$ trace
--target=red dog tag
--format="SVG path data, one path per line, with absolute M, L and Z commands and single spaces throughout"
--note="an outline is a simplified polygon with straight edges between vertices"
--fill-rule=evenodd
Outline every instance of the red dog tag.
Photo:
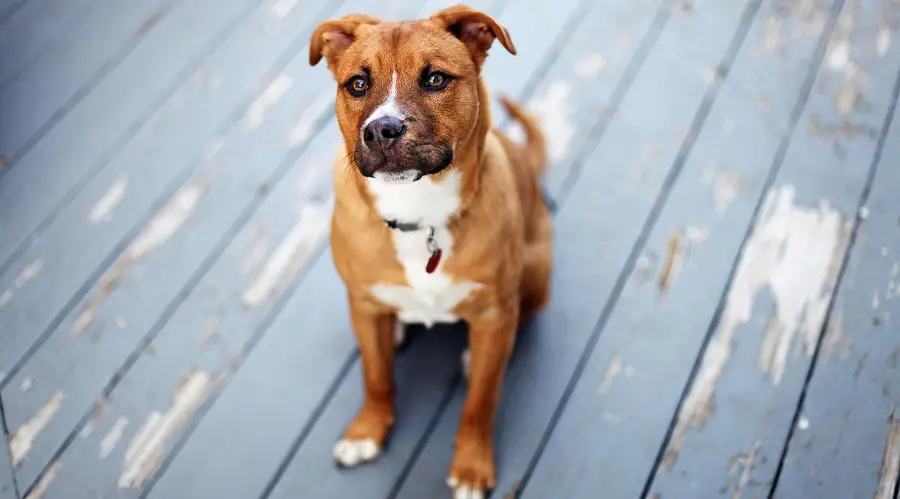
M 442 253 L 441 248 L 436 248 L 438 249 L 433 250 L 432 254 L 428 261 L 425 269 L 427 273 L 433 273 L 437 267 L 440 261 Z

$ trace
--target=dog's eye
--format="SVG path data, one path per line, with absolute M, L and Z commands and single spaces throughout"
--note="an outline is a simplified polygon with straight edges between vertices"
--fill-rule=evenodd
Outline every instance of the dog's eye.
M 359 97 L 364 96 L 367 92 L 369 85 L 367 79 L 361 76 L 356 76 L 349 81 L 346 85 L 348 92 L 355 97 Z
M 424 80 L 424 87 L 428 90 L 440 90 L 446 87 L 449 83 L 451 79 L 448 75 L 438 72 L 430 72 Z

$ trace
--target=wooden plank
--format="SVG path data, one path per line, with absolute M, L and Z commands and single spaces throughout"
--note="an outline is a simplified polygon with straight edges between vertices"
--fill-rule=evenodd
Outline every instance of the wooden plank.
M 728 270 L 701 265 L 702 271 L 679 282 L 724 285 L 725 294 L 699 368 L 687 388 L 659 471 L 650 490 L 664 497 L 711 494 L 724 489 L 728 494 L 746 497 L 769 494 L 776 475 L 782 451 L 792 426 L 795 411 L 825 319 L 859 205 L 879 143 L 878 139 L 887 113 L 895 101 L 894 87 L 900 66 L 900 48 L 890 48 L 881 56 L 877 39 L 882 16 L 900 14 L 898 8 L 877 0 L 845 3 L 817 79 L 772 188 L 768 192 L 751 232 L 745 237 L 738 264 Z M 712 307 L 694 306 L 690 314 L 712 318 Z M 649 355 L 671 357 L 672 350 L 659 350 Z M 720 251 L 710 238 L 706 243 L 713 251 Z M 680 295 L 693 290 L 681 288 Z
M 19 76 L 1 87 L 0 121 L 11 125 L 0 128 L 0 149 L 8 158 L 10 168 L 25 154 L 56 124 L 70 112 L 146 38 L 148 34 L 176 4 L 178 0 L 155 0 L 140 2 L 114 2 L 94 11 L 75 31 L 73 42 L 61 45 L 36 62 Z M 174 73 L 153 75 L 160 81 L 168 81 Z M 23 12 L 37 2 L 31 1 L 18 12 Z M 33 22 L 31 28 L 37 28 Z
M 288 467 L 280 473 L 280 480 L 269 497 L 275 499 L 306 496 L 318 490 L 327 492 L 331 497 L 352 497 L 357 496 L 386 497 L 403 479 L 408 467 L 418 454 L 417 445 L 445 404 L 447 383 L 458 379 L 459 351 L 454 345 L 465 340 L 464 329 L 433 331 L 435 335 L 453 333 L 445 342 L 450 344 L 437 351 L 433 342 L 412 343 L 398 358 L 397 375 L 398 386 L 397 421 L 387 451 L 377 462 L 351 472 L 338 471 L 330 458 L 332 448 L 362 400 L 359 361 L 354 361 L 352 369 L 312 425 L 308 425 L 308 435 L 302 433 L 292 450 Z M 565 153 L 554 156 L 552 168 L 566 172 L 583 144 L 582 139 L 570 136 L 566 130 L 589 130 L 601 118 L 597 110 L 610 101 L 644 34 L 648 31 L 662 2 L 644 1 L 640 2 L 589 3 L 586 10 L 576 14 L 579 24 L 569 25 L 569 38 L 553 48 L 552 64 L 541 81 L 528 81 L 504 65 L 487 63 L 485 77 L 492 89 L 513 94 L 536 94 L 527 105 L 543 122 L 559 126 L 548 130 L 553 144 L 563 143 L 572 147 L 556 149 Z M 549 45 L 544 38 L 533 37 L 522 41 L 533 46 L 522 48 L 515 33 L 530 32 L 528 24 L 517 28 L 516 24 L 538 21 L 548 16 L 519 11 L 501 15 L 500 19 L 508 28 L 520 50 L 517 59 Z M 579 97 L 575 105 L 572 89 L 588 87 L 596 90 Z M 617 47 L 615 54 L 598 53 L 597 47 Z M 428 369 L 415 369 L 407 366 L 428 362 Z M 495 114 L 495 120 L 504 120 L 504 114 Z M 412 380 L 405 378 L 405 373 L 415 373 Z M 251 379 L 259 380 L 262 375 L 254 374 Z
M 282 20 L 272 9 L 279 0 L 267 0 L 243 18 L 245 22 L 171 98 L 157 108 L 156 113 L 123 149 L 109 160 L 109 165 L 88 181 L 66 209 L 46 227 L 41 238 L 29 246 L 0 278 L 0 288 L 12 294 L 0 309 L 0 324 L 7 332 L 0 355 L 0 371 L 17 372 L 23 356 L 53 332 L 97 281 L 140 228 L 185 181 L 209 159 L 205 156 L 222 145 L 223 136 L 248 109 L 260 88 L 265 88 L 305 41 L 296 31 L 277 28 L 286 23 L 310 24 L 309 18 L 329 3 L 308 3 L 287 13 Z M 240 164 L 240 169 L 259 173 L 258 182 L 279 163 L 273 162 L 254 170 Z M 20 276 L 36 266 L 41 270 L 25 286 Z M 302 93 L 302 100 L 290 102 L 301 109 L 315 96 Z M 181 18 L 195 16 L 203 1 L 180 14 Z M 273 138 L 277 150 L 287 148 L 282 138 Z M 233 161 L 251 161 L 242 150 Z M 27 207 L 40 208 L 39 200 L 29 200 Z M 0 204 L 13 196 L 3 191 Z M 13 210 L 22 215 L 26 204 Z M 242 204 L 235 203 L 229 209 L 239 210 Z M 248 189 L 243 196 L 253 196 L 254 192 Z M 5 385 L 4 376 L 0 376 L 0 386 Z M 221 220 L 228 227 L 228 217 Z
M 900 111 L 894 103 L 893 118 L 869 199 L 861 213 L 863 219 L 841 282 L 829 323 L 787 452 L 775 492 L 778 497 L 858 497 L 888 499 L 894 498 L 900 471 L 900 375 L 900 338 L 897 334 L 897 323 L 900 316 L 900 213 L 897 208 L 896 186 L 900 185 L 900 170 L 893 165 L 900 154 Z
M 27 0 L 0 0 L 0 27 L 2 27 L 22 6 Z
M 601 334 L 567 405 L 530 478 L 523 497 L 543 497 L 552 492 L 567 497 L 588 497 L 601 482 L 612 497 L 640 497 L 648 475 L 656 463 L 659 445 L 663 440 L 715 308 L 726 277 L 768 176 L 798 98 L 804 95 L 803 81 L 809 73 L 808 62 L 814 58 L 827 17 L 828 2 L 815 2 L 813 13 L 780 11 L 778 4 L 763 3 L 757 16 L 688 156 L 680 177 L 628 275 L 621 297 L 608 318 L 599 325 Z M 668 497 L 707 497 L 710 491 L 692 492 Z M 782 40 L 777 33 L 791 33 L 796 35 Z M 776 22 L 780 32 L 771 31 Z
M 291 441 L 316 410 L 322 399 L 330 396 L 330 381 L 339 375 L 342 380 L 354 357 L 355 343 L 347 323 L 342 284 L 336 276 L 331 259 L 327 256 L 316 264 L 247 362 L 194 432 L 149 497 L 168 497 L 176 493 L 189 495 L 203 493 L 224 497 L 251 497 L 268 488 L 273 475 L 287 454 L 302 443 L 302 437 L 295 442 Z M 369 473 L 372 482 L 343 482 L 334 480 L 334 474 L 316 475 L 315 486 L 324 495 L 339 497 L 353 488 L 370 496 L 388 493 L 396 476 L 403 468 L 418 439 L 418 435 L 428 423 L 431 414 L 410 410 L 408 424 L 421 429 L 392 440 L 392 469 Z M 435 359 L 413 357 L 399 368 L 419 375 L 413 386 L 425 386 L 435 379 L 428 373 L 434 368 L 453 376 L 463 338 L 458 338 L 454 345 L 457 355 L 446 357 L 435 366 Z M 251 464 L 219 448 L 224 442 L 218 436 L 228 428 L 240 428 L 240 448 L 258 457 Z M 550 33 L 564 25 L 569 9 L 560 9 L 555 17 L 543 16 L 532 17 L 532 22 L 540 20 Z M 421 340 L 435 353 L 448 349 L 447 342 L 436 333 L 432 342 Z M 534 68 L 544 58 L 539 50 L 530 51 L 519 48 Z M 335 133 L 332 137 L 315 140 L 331 154 L 340 137 Z M 257 405 L 270 407 L 266 414 L 234 409 Z M 325 468 L 331 470 L 330 449 L 324 456 L 315 456 Z M 513 90 L 519 90 L 524 82 L 523 78 L 507 78 Z M 400 403 L 418 403 L 421 394 L 418 390 Z M 500 20 L 513 30 L 517 29 L 507 16 L 500 14 Z M 338 397 L 356 397 L 355 391 L 343 391 Z M 315 327 L 315 334 L 303 334 L 309 327 Z M 297 379 L 315 380 L 298 386 Z M 250 385 L 267 387 L 265 391 L 254 390 Z M 276 401 L 271 398 L 271 393 L 281 393 Z M 429 7 L 422 13 L 430 13 L 436 7 Z M 345 420 L 331 422 L 343 426 Z M 272 494 L 282 494 L 284 490 L 278 489 Z M 323 438 L 330 439 L 333 435 L 325 433 Z M 511 91 L 504 85 L 498 88 Z M 446 386 L 448 378 L 440 384 Z
M 739 44 L 742 30 L 750 21 L 754 10 L 745 11 L 743 5 L 716 2 L 699 4 L 694 11 L 677 10 L 672 13 L 607 130 L 593 152 L 584 158 L 585 168 L 557 216 L 553 294 L 549 308 L 522 331 L 505 383 L 495 438 L 498 466 L 497 495 L 514 497 L 519 492 L 558 404 L 586 349 L 590 348 L 594 326 L 602 313 L 603 303 L 616 293 L 623 266 L 633 259 L 633 246 L 640 243 L 643 219 L 654 216 L 658 196 L 679 174 L 673 163 L 679 161 L 685 133 L 696 134 L 692 127 L 696 115 L 711 98 L 717 86 L 703 76 L 711 67 L 728 67 Z M 467 387 L 458 386 L 397 497 L 401 498 L 436 497 L 445 492 L 444 479 L 449 468 L 457 424 Z M 533 497 L 576 497 L 565 490 L 598 475 L 603 467 L 596 467 L 572 480 L 551 479 L 552 493 Z M 616 493 L 616 487 L 627 485 L 618 477 L 604 484 L 604 494 L 614 498 L 635 496 Z M 597 497 L 594 489 L 586 497 Z
M 326 75 L 308 78 L 304 86 L 294 85 L 266 115 L 262 106 L 274 105 L 272 89 L 297 73 L 307 59 L 301 53 L 317 20 L 338 8 L 336 3 L 323 13 L 323 4 L 294 4 L 294 10 L 272 10 L 282 3 L 272 0 L 261 5 L 207 63 L 208 73 L 195 78 L 178 100 L 162 109 L 150 129 L 155 132 L 138 139 L 136 149 L 127 148 L 118 172 L 104 172 L 61 217 L 55 242 L 46 237 L 36 245 L 41 264 L 30 282 L 15 289 L 0 318 L 19 322 L 4 339 L 3 355 L 15 348 L 26 352 L 35 336 L 26 334 L 48 326 L 48 344 L 16 366 L 3 391 L 10 404 L 8 416 L 11 428 L 17 428 L 32 418 L 54 393 L 65 393 L 65 407 L 33 438 L 29 459 L 20 465 L 20 482 L 30 484 L 63 443 L 113 377 L 140 346 L 145 335 L 159 333 L 161 317 L 171 313 L 265 196 L 266 183 L 281 180 L 310 137 L 291 135 L 301 126 L 313 131 L 328 102 L 314 102 L 327 89 L 334 90 Z M 63 308 L 58 320 L 27 311 L 40 310 L 41 304 Z M 116 203 L 106 201 L 123 179 L 129 182 Z M 86 278 L 90 280 L 73 301 L 66 302 Z M 154 157 L 141 157 L 152 147 L 164 151 Z M 304 29 L 279 29 L 285 22 Z M 210 141 L 217 151 L 205 157 Z M 300 179 L 291 184 L 295 196 Z M 27 392 L 19 388 L 24 384 L 32 386 Z M 222 78 L 215 89 L 209 84 Z
M 98 5 L 105 6 L 105 2 L 99 2 L 92 0 L 31 0 L 20 9 L 0 30 L 0 89 L 47 53 L 63 43 L 78 43 L 71 36 L 77 25 L 91 13 L 92 7 Z
M 6 165 L 0 189 L 0 223 L 4 228 L 0 243 L 0 274 L 8 274 L 15 257 L 25 251 L 97 174 L 105 169 L 140 130 L 149 135 L 148 121 L 198 69 L 211 52 L 241 24 L 262 0 L 243 0 L 224 3 L 213 0 L 185 0 L 161 18 L 147 37 L 70 112 L 43 137 L 39 144 L 13 166 Z M 150 146 L 141 155 L 156 159 L 165 152 Z M 155 17 L 149 16 L 150 25 L 156 23 Z

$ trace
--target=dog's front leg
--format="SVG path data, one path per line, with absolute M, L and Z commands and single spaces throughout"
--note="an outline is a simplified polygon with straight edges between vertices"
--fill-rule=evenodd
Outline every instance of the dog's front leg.
M 514 344 L 519 311 L 518 306 L 503 307 L 480 312 L 476 317 L 468 318 L 470 355 L 469 368 L 469 388 L 456 439 L 456 449 L 447 484 L 453 489 L 455 499 L 481 499 L 495 486 L 496 480 L 493 447 L 493 431 L 496 409 L 500 399 L 502 382 Z
M 365 301 L 351 297 L 350 302 L 351 321 L 357 337 L 363 369 L 364 397 L 363 405 L 359 413 L 346 429 L 343 439 L 339 441 L 334 450 L 334 457 L 339 466 L 352 467 L 374 460 L 379 455 L 394 421 L 395 388 L 393 370 L 395 343 L 395 315 L 377 309 Z

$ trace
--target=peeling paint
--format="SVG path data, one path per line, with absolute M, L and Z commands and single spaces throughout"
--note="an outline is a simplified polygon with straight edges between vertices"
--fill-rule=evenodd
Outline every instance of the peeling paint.
M 223 317 L 223 312 L 218 312 L 213 315 L 206 318 L 204 325 L 200 333 L 198 341 L 200 347 L 204 348 L 210 345 L 216 337 L 216 331 Z
M 900 419 L 896 419 L 896 406 L 890 417 L 888 434 L 886 440 L 877 492 L 874 499 L 895 499 L 893 492 L 896 490 L 900 472 Z
M 844 319 L 842 310 L 837 310 L 832 315 L 828 324 L 823 343 L 823 354 L 826 361 L 830 360 L 837 353 L 841 361 L 848 359 L 852 353 L 852 340 L 844 334 Z
M 610 362 L 598 391 L 601 394 L 606 394 L 612 385 L 614 380 L 622 370 L 623 366 L 623 357 L 619 354 L 615 354 Z
M 123 435 L 124 431 L 128 424 L 128 419 L 124 417 L 120 417 L 114 424 L 106 435 L 105 435 L 100 444 L 99 459 L 102 460 L 106 459 L 117 446 Z
M 246 129 L 249 131 L 257 128 L 262 124 L 269 109 L 278 103 L 292 86 L 293 80 L 289 75 L 281 74 L 272 81 L 248 109 L 245 117 L 246 125 Z
M 43 499 L 50 486 L 55 479 L 61 466 L 59 461 L 54 461 L 48 468 L 44 475 L 40 480 L 23 499 Z
M 763 48 L 765 52 L 773 52 L 782 44 L 781 29 L 782 24 L 780 19 L 771 15 L 765 20 L 763 28 Z
M 885 301 L 890 300 L 897 296 L 900 296 L 900 262 L 895 262 L 892 267 L 885 295 Z
M 35 378 L 32 376 L 28 376 L 23 379 L 21 386 L 21 391 L 26 392 L 30 391 L 33 387 L 34 386 Z
M 660 306 L 664 308 L 667 301 L 667 296 L 673 285 L 685 261 L 689 256 L 694 247 L 701 245 L 708 239 L 709 234 L 707 229 L 690 226 L 674 230 L 670 233 L 665 256 L 657 283 L 660 299 Z
M 717 216 L 723 217 L 727 209 L 736 196 L 743 182 L 742 176 L 736 172 L 724 170 L 716 171 L 715 177 L 714 192 L 714 205 Z
M 13 286 L 3 292 L 0 296 L 0 309 L 3 309 L 14 296 L 14 291 L 22 289 L 25 285 L 36 277 L 43 270 L 43 262 L 41 259 L 37 259 L 24 267 L 14 281 Z
M 734 458 L 731 463 L 729 473 L 729 478 L 734 479 L 739 467 L 741 471 L 731 499 L 740 499 L 744 489 L 750 482 L 752 472 L 755 467 L 760 447 L 760 443 L 757 439 L 751 446 L 750 450 L 747 454 Z
M 151 221 L 130 246 L 127 255 L 130 259 L 135 260 L 143 257 L 165 244 L 187 219 L 196 208 L 204 194 L 208 185 L 204 180 L 182 188 L 175 196 Z
M 279 0 L 271 7 L 270 12 L 279 20 L 283 19 L 297 6 L 298 0 Z
M 583 78 L 593 78 L 599 76 L 604 70 L 608 63 L 607 59 L 601 54 L 597 53 L 589 55 L 577 62 L 575 70 L 577 75 Z
M 88 216 L 88 220 L 92 223 L 98 223 L 110 220 L 112 211 L 116 208 L 123 198 L 128 184 L 127 178 L 120 178 L 113 183 L 102 197 L 97 202 L 91 210 Z
M 300 219 L 276 248 L 256 278 L 243 295 L 243 303 L 250 307 L 257 307 L 264 303 L 273 293 L 277 285 L 286 274 L 292 277 L 300 270 L 328 231 L 330 223 L 327 214 L 330 210 L 330 202 L 322 204 L 309 204 L 303 207 L 300 214 Z
M 879 31 L 877 36 L 876 43 L 876 49 L 878 57 L 883 58 L 887 55 L 891 44 L 891 39 L 892 37 L 890 29 L 886 27 L 882 27 Z
M 555 81 L 545 90 L 541 96 L 534 98 L 530 107 L 532 112 L 537 115 L 543 129 L 547 133 L 549 153 L 552 161 L 558 161 L 563 159 L 569 151 L 570 144 L 576 133 L 576 129 L 570 119 L 571 113 L 571 104 L 572 88 L 568 83 L 561 81 Z
M 790 348 L 800 334 L 807 354 L 812 354 L 821 329 L 839 267 L 846 249 L 850 226 L 839 213 L 823 201 L 817 209 L 795 205 L 795 192 L 792 185 L 784 185 L 770 191 L 762 211 L 747 242 L 727 297 L 726 305 L 716 332 L 710 342 L 699 370 L 679 416 L 663 465 L 667 468 L 675 462 L 679 450 L 689 428 L 703 427 L 715 409 L 715 387 L 730 357 L 736 331 L 750 320 L 757 296 L 766 287 L 774 299 L 774 309 L 767 328 L 758 360 L 759 369 L 776 385 L 781 381 Z
M 141 487 L 157 470 L 164 452 L 166 441 L 180 431 L 184 424 L 191 418 L 210 389 L 213 382 L 210 376 L 204 372 L 197 371 L 187 374 L 174 394 L 172 407 L 166 413 L 154 412 L 149 415 L 145 423 L 134 437 L 126 452 L 122 471 L 117 484 L 120 489 Z
M 11 438 L 10 443 L 10 451 L 13 467 L 17 467 L 26 456 L 30 450 L 35 439 L 57 413 L 61 406 L 64 397 L 63 392 L 59 391 L 54 393 L 41 409 L 37 412 L 33 418 L 21 426 Z

